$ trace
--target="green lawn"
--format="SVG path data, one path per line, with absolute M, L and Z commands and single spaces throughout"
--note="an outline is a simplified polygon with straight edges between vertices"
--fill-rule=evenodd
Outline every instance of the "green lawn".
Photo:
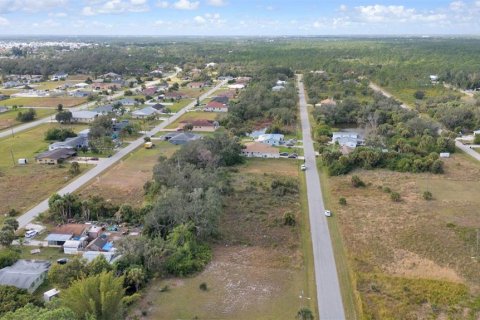
M 177 102 L 170 106 L 167 106 L 171 111 L 175 113 L 179 111 L 185 107 L 194 100 L 186 99 L 184 99 Z
M 385 89 L 401 101 L 411 107 L 414 107 L 416 103 L 423 104 L 429 99 L 442 97 L 443 96 L 453 95 L 454 96 L 462 96 L 462 94 L 454 90 L 445 88 L 441 84 L 436 86 L 432 86 L 415 88 L 406 88 L 386 87 Z M 425 96 L 422 100 L 418 100 L 414 97 L 414 93 L 419 90 L 425 92 Z
M 17 125 L 22 124 L 16 120 L 17 113 L 22 110 L 21 109 L 19 110 L 12 110 L 2 113 L 0 113 L 0 130 L 1 130 Z M 56 113 L 56 109 L 36 109 L 37 119 L 43 118 L 47 116 L 52 115 Z
M 72 178 L 68 173 L 68 164 L 61 167 L 57 166 L 36 164 L 34 158 L 37 153 L 45 151 L 50 143 L 44 140 L 44 135 L 48 128 L 61 126 L 57 124 L 45 124 L 34 128 L 0 140 L 0 186 L 0 215 L 3 216 L 11 207 L 22 212 L 37 204 L 57 190 Z M 28 158 L 29 165 L 17 165 L 18 158 Z M 85 125 L 71 125 L 63 127 L 71 127 L 77 132 L 85 128 Z M 81 165 L 81 170 L 84 171 L 88 169 L 86 165 Z

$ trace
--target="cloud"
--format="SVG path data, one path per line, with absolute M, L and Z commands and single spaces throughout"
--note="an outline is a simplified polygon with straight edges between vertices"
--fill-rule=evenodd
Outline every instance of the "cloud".
M 49 10 L 52 8 L 65 6 L 68 2 L 68 0 L 0 0 L 0 13 L 7 13 L 19 11 L 34 12 Z
M 34 23 L 32 25 L 36 28 L 44 28 L 49 29 L 58 27 L 61 25 L 56 20 L 50 19 L 48 19 L 43 21 Z
M 0 18 L 0 26 L 8 26 L 10 23 L 8 19 L 1 17 Z
M 207 20 L 203 17 L 201 16 L 197 16 L 193 18 L 195 19 L 194 20 L 197 24 L 202 25 L 206 24 Z
M 216 13 L 215 14 L 207 13 L 202 16 L 201 15 L 195 16 L 193 20 L 196 25 L 207 25 L 215 27 L 219 27 L 225 24 L 226 20 L 221 18 L 220 14 Z
M 398 23 L 421 22 L 434 22 L 448 19 L 445 13 L 430 11 L 426 12 L 420 12 L 413 8 L 408 8 L 402 5 L 390 5 L 388 6 L 375 4 L 377 5 L 360 6 L 354 7 L 354 20 L 356 19 L 362 22 L 371 23 Z
M 170 5 L 168 1 L 158 1 L 156 4 L 157 7 L 162 8 L 168 8 Z
M 132 13 L 145 12 L 149 10 L 149 8 L 147 0 L 127 0 L 129 1 L 121 0 L 113 0 L 105 1 L 91 0 L 88 2 L 92 5 L 87 6 L 82 9 L 82 14 L 86 16 L 91 16 L 101 14 L 118 14 L 128 12 Z
M 216 7 L 225 6 L 227 4 L 225 0 L 208 0 L 208 5 L 213 6 L 218 6 Z
M 465 8 L 466 6 L 466 4 L 462 1 L 454 1 L 450 3 L 449 8 L 454 11 L 459 11 Z
M 199 8 L 200 2 L 198 1 L 180 0 L 173 4 L 173 7 L 180 10 L 194 10 Z
M 63 12 L 51 12 L 47 15 L 50 17 L 53 17 L 62 18 L 67 16 L 67 13 Z

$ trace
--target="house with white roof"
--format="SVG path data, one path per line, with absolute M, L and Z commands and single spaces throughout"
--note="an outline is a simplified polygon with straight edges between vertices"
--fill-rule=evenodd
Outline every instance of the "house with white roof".
M 355 148 L 358 146 L 363 144 L 365 142 L 361 138 L 359 134 L 355 132 L 333 132 L 332 139 L 332 143 L 335 143 L 334 144 L 338 142 L 339 145 L 343 147 L 344 146 L 351 148 Z
M 278 146 L 283 144 L 284 142 L 284 135 L 282 134 L 262 134 L 260 135 L 259 135 L 256 141 L 261 143 L 266 144 L 273 146 Z
M 72 112 L 72 117 L 71 121 L 74 122 L 86 123 L 90 123 L 92 122 L 98 117 L 99 113 L 92 111 L 83 110 L 81 111 L 76 111 Z
M 142 109 L 132 112 L 132 116 L 133 118 L 142 119 L 147 118 L 151 116 L 155 116 L 161 113 L 162 112 L 150 106 L 149 106 Z
M 31 293 L 32 293 L 45 281 L 51 263 L 47 261 L 35 260 L 19 260 L 11 266 L 0 269 L 0 285 L 10 286 L 14 286 L 20 289 L 24 289 Z

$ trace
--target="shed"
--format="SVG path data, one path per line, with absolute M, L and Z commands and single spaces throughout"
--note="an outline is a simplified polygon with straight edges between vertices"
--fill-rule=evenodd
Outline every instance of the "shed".
M 449 158 L 450 157 L 450 153 L 446 152 L 442 152 L 444 153 L 440 153 L 440 158 Z
M 28 162 L 26 158 L 21 158 L 19 159 L 18 160 L 18 164 L 23 165 L 27 164 Z
M 52 289 L 47 291 L 43 293 L 43 298 L 45 302 L 48 302 L 52 300 L 52 298 L 56 297 L 61 292 L 55 288 Z
M 65 242 L 69 240 L 73 237 L 73 233 L 67 234 L 50 233 L 45 239 L 48 243 L 49 246 L 62 246 L 66 243 Z

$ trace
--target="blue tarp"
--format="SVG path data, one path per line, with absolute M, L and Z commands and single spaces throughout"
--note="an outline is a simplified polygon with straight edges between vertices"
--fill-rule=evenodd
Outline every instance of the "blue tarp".
M 111 242 L 109 242 L 105 244 L 102 248 L 103 251 L 110 251 L 113 247 L 113 243 Z

